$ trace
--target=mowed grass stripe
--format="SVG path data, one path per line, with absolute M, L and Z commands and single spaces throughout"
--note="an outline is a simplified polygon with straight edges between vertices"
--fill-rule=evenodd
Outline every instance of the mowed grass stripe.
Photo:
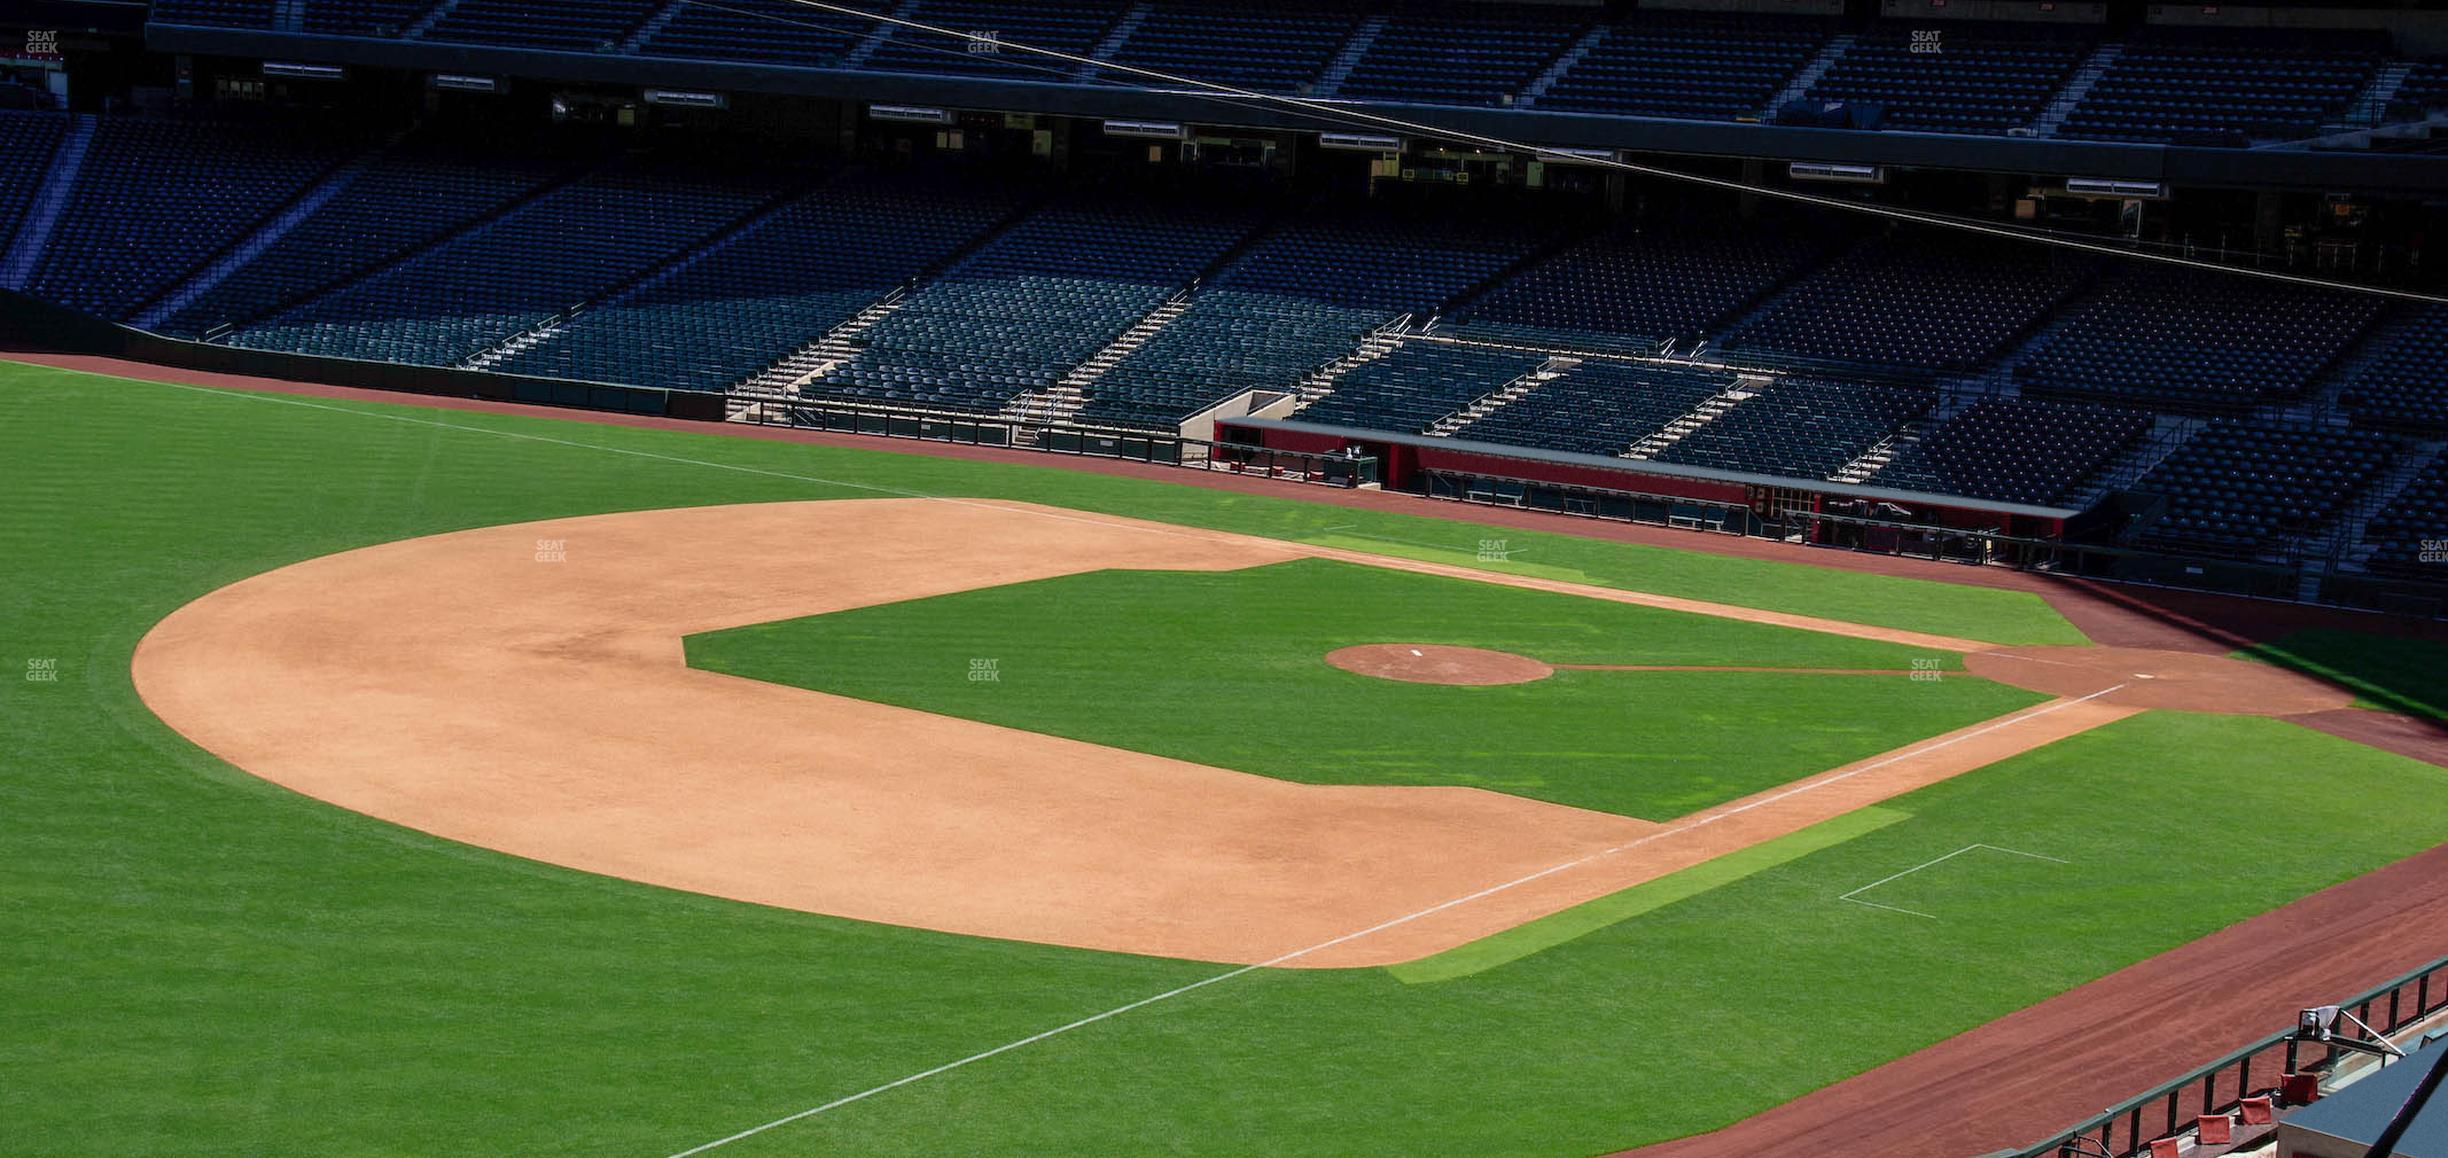
M 1581 905 L 1421 960 L 1387 967 L 1389 973 L 1408 984 L 1424 984 L 1466 977 L 1569 942 L 1575 939 L 1909 818 L 1909 814 L 1895 808 L 1871 806 Z

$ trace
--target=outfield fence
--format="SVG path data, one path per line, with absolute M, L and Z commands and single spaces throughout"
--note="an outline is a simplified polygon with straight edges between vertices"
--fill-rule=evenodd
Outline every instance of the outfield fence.
M 2116 1104 L 2037 1145 L 2004 1153 L 1997 1158 L 2136 1158 L 2150 1153 L 2151 1142 L 2191 1132 L 2198 1116 L 2235 1113 L 2245 1098 L 2271 1097 L 2285 1103 L 2286 1078 L 2296 1074 L 2316 1081 L 2356 1052 L 2304 1037 L 2293 1028 L 2260 1040 L 2186 1074 Z M 2394 1034 L 2448 1008 L 2448 958 L 2442 958 L 2336 1005 L 2383 1035 Z

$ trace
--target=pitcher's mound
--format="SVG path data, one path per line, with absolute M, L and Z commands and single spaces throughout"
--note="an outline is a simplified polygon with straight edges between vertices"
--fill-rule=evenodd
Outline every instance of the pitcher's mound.
M 1372 677 L 1420 683 L 1481 686 L 1522 683 L 1547 678 L 1555 669 L 1530 657 L 1490 649 L 1430 644 L 1372 644 L 1341 648 L 1327 654 L 1325 660 L 1336 667 Z

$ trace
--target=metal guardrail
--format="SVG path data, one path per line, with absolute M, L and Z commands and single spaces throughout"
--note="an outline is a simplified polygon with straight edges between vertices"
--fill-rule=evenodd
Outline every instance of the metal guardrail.
M 2007 1152 L 1999 1158 L 2135 1158 L 2149 1153 L 2151 1142 L 2189 1132 L 2197 1116 L 2235 1112 L 2244 1098 L 2278 1094 L 2277 1080 L 2291 1074 L 2327 1075 L 2349 1051 L 2304 1037 L 2297 1030 L 2289 1030 L 2262 1039 L 2184 1075 L 2122 1101 L 2035 1146 Z M 2337 1004 L 2385 1036 L 2448 1008 L 2448 958 L 2444 958 Z
M 751 424 L 1038 451 L 1052 454 L 1115 459 L 1205 472 L 1232 473 L 1350 489 L 1379 482 L 1379 462 L 1373 457 L 1303 452 L 1190 438 L 1168 433 L 1086 425 L 1051 425 L 971 413 L 882 406 L 818 397 L 783 398 L 735 392 L 730 400 L 750 408 L 744 416 Z

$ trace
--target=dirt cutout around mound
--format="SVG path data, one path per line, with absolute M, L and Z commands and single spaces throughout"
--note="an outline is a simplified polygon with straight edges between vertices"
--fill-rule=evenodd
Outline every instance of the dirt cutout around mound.
M 1466 686 L 1488 686 L 1524 683 L 1545 679 L 1554 673 L 1555 667 L 1529 657 L 1497 650 L 1437 644 L 1371 644 L 1340 648 L 1325 655 L 1327 664 L 1362 675 L 1405 682 Z
M 2130 714 L 2112 703 L 2060 700 L 1661 825 L 1464 787 L 1312 786 L 687 668 L 681 638 L 693 633 L 1113 567 L 1216 571 L 1315 556 L 1439 574 L 1445 566 L 1015 503 L 886 499 L 683 508 L 494 527 L 396 542 L 306 561 L 230 585 L 171 614 L 138 645 L 133 674 L 140 696 L 169 725 L 236 766 L 319 799 L 452 839 L 587 871 L 780 907 L 959 933 L 1164 956 L 1303 967 L 1371 966 L 1415 960 Z M 1466 570 L 1470 579 L 1926 644 L 1931 636 Z

